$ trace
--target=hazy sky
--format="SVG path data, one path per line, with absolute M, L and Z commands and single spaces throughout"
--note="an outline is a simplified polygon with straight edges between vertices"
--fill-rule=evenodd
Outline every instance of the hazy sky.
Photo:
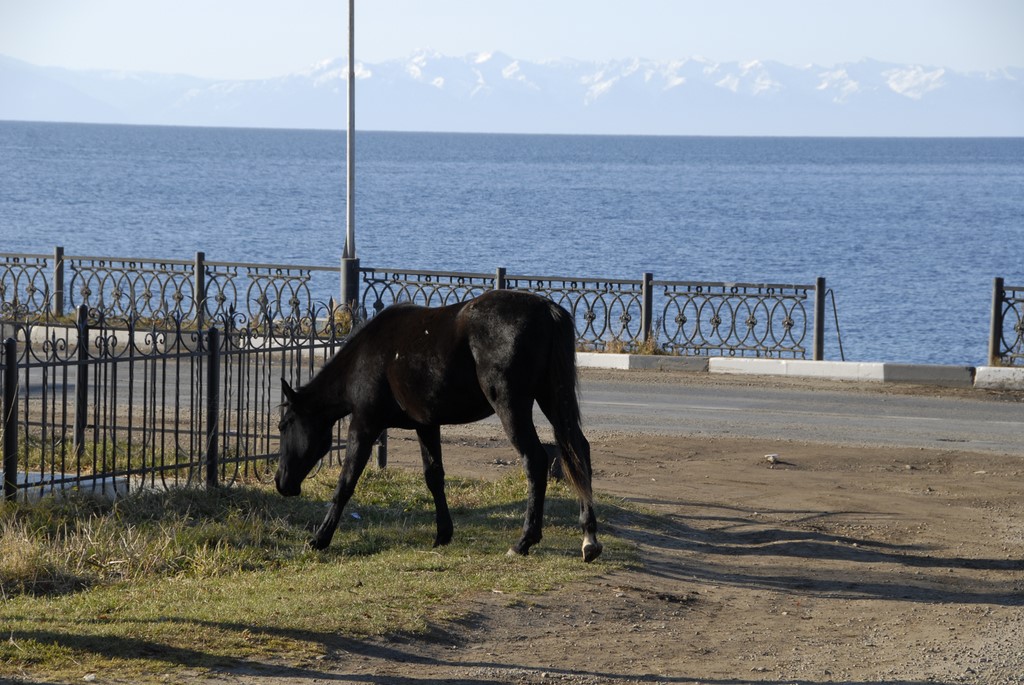
M 527 60 L 567 57 L 590 59 L 641 57 L 665 60 L 700 55 L 716 61 L 763 59 L 799 65 L 813 62 L 826 65 L 865 58 L 975 70 L 1024 65 L 1024 0 L 609 0 L 356 0 L 357 59 L 372 62 L 404 56 L 424 47 L 454 56 L 496 49 Z M 300 71 L 321 60 L 345 55 L 348 0 L 0 0 L 0 54 L 43 65 L 182 73 L 215 78 L 262 78 Z

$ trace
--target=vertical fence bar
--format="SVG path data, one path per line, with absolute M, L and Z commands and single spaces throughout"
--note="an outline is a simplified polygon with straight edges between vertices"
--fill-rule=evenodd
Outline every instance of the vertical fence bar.
M 824 360 L 824 333 L 825 311 L 826 280 L 824 277 L 817 277 L 815 284 L 815 293 L 813 317 L 813 343 L 812 360 L 816 361 L 820 361 Z
M 353 325 L 357 322 L 359 310 L 359 286 L 360 262 L 358 258 L 343 257 L 341 261 L 340 276 L 341 304 L 351 312 Z
M 75 400 L 75 409 L 73 433 L 73 451 L 77 464 L 81 463 L 85 448 L 85 434 L 88 421 L 88 350 L 89 340 L 88 317 L 88 306 L 83 304 L 79 306 L 76 324 L 77 338 Z
M 1003 323 L 1004 285 L 1004 279 L 996 276 L 993 281 L 988 356 L 988 365 L 993 366 L 1001 366 L 1001 347 Z
M 206 284 L 205 253 L 202 251 L 197 251 L 195 255 L 193 275 L 193 301 L 195 309 L 196 327 L 196 331 L 202 332 L 205 319 L 206 297 Z
M 207 335 L 208 352 L 207 363 L 206 452 L 206 481 L 207 487 L 214 488 L 218 486 L 218 467 L 220 391 L 220 349 L 219 331 L 215 328 L 210 328 Z
M 507 288 L 507 271 L 505 267 L 497 267 L 495 274 L 494 290 L 503 290 Z
M 12 501 L 16 498 L 17 490 L 18 458 L 18 428 L 17 424 L 18 404 L 18 382 L 17 345 L 15 339 L 9 337 L 4 343 L 3 409 L 3 457 L 4 479 L 3 487 L 4 499 Z
M 641 338 L 643 343 L 648 343 L 651 339 L 653 327 L 653 272 L 644 272 L 642 278 L 641 293 L 642 297 L 641 322 Z
M 54 250 L 53 275 L 53 290 L 51 306 L 51 312 L 52 316 L 57 317 L 63 316 L 64 306 L 64 248 L 61 246 L 56 246 Z
M 385 469 L 387 465 L 388 449 L 388 433 L 386 429 L 380 434 L 374 448 L 376 468 L 380 469 Z

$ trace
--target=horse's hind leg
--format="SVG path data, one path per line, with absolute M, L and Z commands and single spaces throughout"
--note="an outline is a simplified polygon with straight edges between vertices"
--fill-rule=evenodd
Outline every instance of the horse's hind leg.
M 577 491 L 580 508 L 579 522 L 583 533 L 582 554 L 584 561 L 589 562 L 597 558 L 603 550 L 603 546 L 597 539 L 597 525 L 591 485 L 592 475 L 590 445 L 577 422 L 567 423 L 559 413 L 553 410 L 555 404 L 539 398 L 538 403 L 545 415 L 551 423 L 561 452 L 560 458 L 563 470 Z
M 453 525 L 446 499 L 445 490 L 445 475 L 443 467 L 441 452 L 440 426 L 431 426 L 417 429 L 417 434 L 419 438 L 425 478 L 427 486 L 433 497 L 435 505 L 437 534 L 434 543 L 434 547 L 446 545 L 451 541 L 453 534 Z
M 497 409 L 498 416 L 513 446 L 520 454 L 524 464 L 528 482 L 528 497 L 522 537 L 509 549 L 509 554 L 528 555 L 530 547 L 541 541 L 544 509 L 547 481 L 548 455 L 539 438 L 532 420 L 532 400 L 525 409 L 514 410 L 510 407 L 504 406 Z
M 579 498 L 580 506 L 580 515 L 579 520 L 583 533 L 582 554 L 584 561 L 590 562 L 597 558 L 603 550 L 603 546 L 597 539 L 597 526 L 592 494 L 580 494 Z M 571 438 L 569 444 L 573 446 L 576 457 L 575 463 L 578 467 L 580 478 L 585 480 L 589 491 L 592 478 L 592 474 L 589 442 L 578 428 L 575 428 L 576 437 Z

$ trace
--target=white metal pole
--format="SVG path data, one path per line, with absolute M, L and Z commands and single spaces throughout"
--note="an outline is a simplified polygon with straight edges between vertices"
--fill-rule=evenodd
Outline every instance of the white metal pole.
M 354 34 L 355 0 L 349 0 L 348 49 L 348 110 L 346 154 L 347 158 L 346 219 L 346 234 L 344 252 L 344 258 L 356 259 L 355 232 L 355 65 Z

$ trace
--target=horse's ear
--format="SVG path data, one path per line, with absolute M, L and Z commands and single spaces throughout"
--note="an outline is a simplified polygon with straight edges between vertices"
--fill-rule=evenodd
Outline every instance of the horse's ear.
M 281 381 L 282 387 L 282 391 L 284 396 L 288 402 L 294 404 L 297 399 L 297 394 L 295 390 L 290 386 L 286 380 L 282 376 Z

